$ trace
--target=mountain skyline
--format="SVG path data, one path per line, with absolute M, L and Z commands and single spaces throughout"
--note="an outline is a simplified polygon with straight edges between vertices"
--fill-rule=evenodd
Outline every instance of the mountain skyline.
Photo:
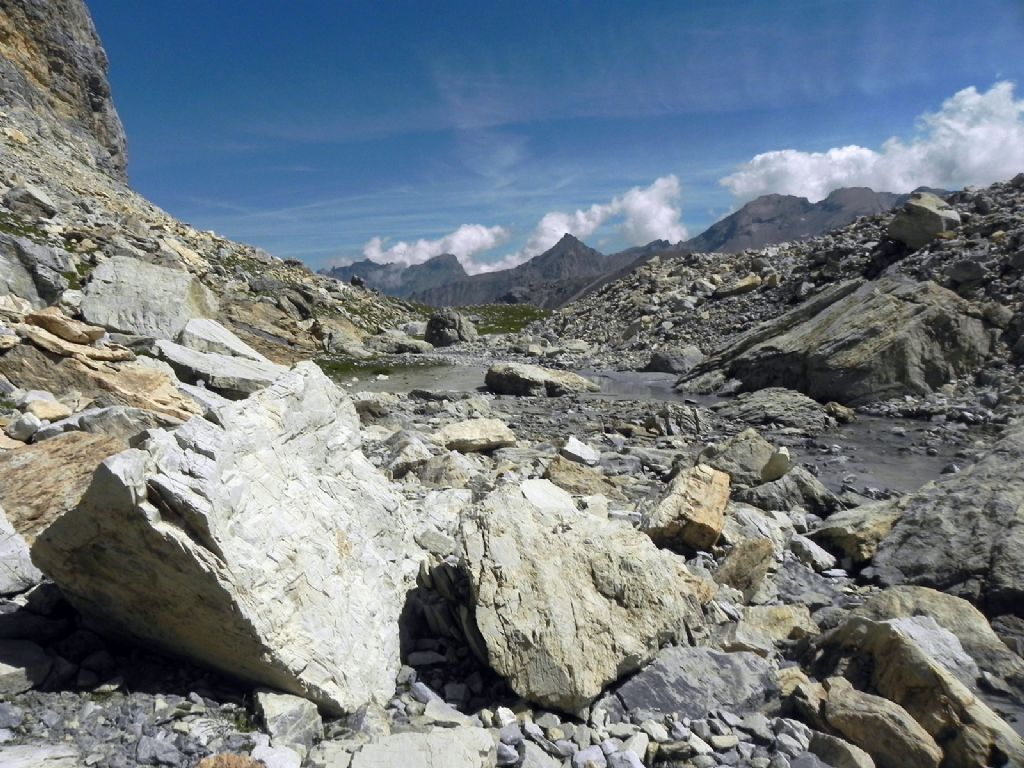
M 310 1 L 298 15 L 290 4 L 186 1 L 172 6 L 91 0 L 89 5 L 110 54 L 113 95 L 131 139 L 129 173 L 135 187 L 164 207 L 196 224 L 317 266 L 369 257 L 410 264 L 453 251 L 471 273 L 512 265 L 547 249 L 568 231 L 608 253 L 657 238 L 685 239 L 762 193 L 796 194 L 819 200 L 839 186 L 866 186 L 899 194 L 921 185 L 954 188 L 1001 179 L 1024 163 L 1024 108 L 1013 84 L 1021 79 L 1024 18 L 1017 3 L 837 3 L 629 4 L 446 4 L 440 9 L 403 1 L 381 6 Z

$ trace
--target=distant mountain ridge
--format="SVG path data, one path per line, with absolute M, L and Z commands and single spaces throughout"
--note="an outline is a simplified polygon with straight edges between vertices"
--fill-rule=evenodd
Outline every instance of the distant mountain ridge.
M 888 211 L 905 200 L 908 196 L 885 192 L 876 192 L 864 186 L 835 189 L 823 200 L 813 204 L 805 197 L 773 194 L 759 197 L 713 225 L 696 237 L 685 243 L 686 249 L 695 252 L 736 252 L 749 248 L 755 249 L 777 243 L 810 238 L 847 225 L 862 216 L 869 216 Z
M 859 217 L 879 214 L 903 203 L 909 195 L 874 191 L 865 187 L 839 188 L 815 204 L 806 198 L 789 195 L 764 195 L 748 203 L 688 241 L 674 244 L 661 240 L 606 256 L 567 233 L 549 250 L 514 268 L 469 276 L 455 257 L 447 253 L 410 267 L 363 260 L 344 267 L 336 267 L 321 273 L 346 281 L 356 274 L 370 287 L 395 296 L 437 306 L 462 306 L 495 303 L 527 303 L 546 308 L 559 308 L 599 288 L 656 255 L 668 252 L 734 252 L 817 236 L 852 223 Z
M 368 259 L 358 261 L 348 265 L 321 270 L 321 274 L 346 282 L 350 281 L 352 277 L 361 277 L 366 285 L 387 294 L 405 299 L 414 293 L 466 279 L 470 277 L 454 254 L 440 254 L 420 264 L 408 266 L 397 264 L 380 264 Z

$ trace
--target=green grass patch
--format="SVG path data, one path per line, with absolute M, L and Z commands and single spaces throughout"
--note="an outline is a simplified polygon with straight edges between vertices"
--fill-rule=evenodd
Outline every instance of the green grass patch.
M 531 323 L 547 318 L 552 314 L 552 310 L 544 309 L 528 304 L 491 304 L 457 308 L 459 312 L 472 317 L 478 318 L 477 329 L 481 334 L 518 333 Z
M 48 238 L 46 233 L 34 225 L 16 216 L 4 212 L 0 212 L 0 231 L 9 234 L 19 237 L 24 237 L 37 242 L 47 242 Z

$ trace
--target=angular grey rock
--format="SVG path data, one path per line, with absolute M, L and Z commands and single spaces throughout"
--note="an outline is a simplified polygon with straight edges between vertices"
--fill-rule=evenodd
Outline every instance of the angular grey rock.
M 29 218 L 52 218 L 58 211 L 57 207 L 49 196 L 42 190 L 31 184 L 23 184 L 8 190 L 3 199 L 4 205 L 17 215 Z
M 677 374 L 685 374 L 703 361 L 704 355 L 697 346 L 690 345 L 680 348 L 655 351 L 643 370 L 649 372 L 657 372 Z
M 43 427 L 33 436 L 36 443 L 70 431 L 79 431 L 98 434 L 104 434 L 121 439 L 132 446 L 147 430 L 179 426 L 182 422 L 171 417 L 144 409 L 125 406 L 112 406 L 101 408 L 91 408 Z
M 1014 426 L 976 463 L 958 474 L 946 476 L 925 486 L 902 501 L 903 512 L 879 545 L 872 562 L 872 570 L 885 585 L 912 584 L 942 590 L 966 599 L 994 615 L 1000 613 L 1024 614 L 1024 495 L 1024 426 Z
M 466 317 L 452 309 L 444 309 L 435 313 L 428 319 L 424 333 L 424 341 L 436 347 L 447 347 L 460 342 L 470 341 L 476 339 L 478 335 L 475 327 Z
M 756 486 L 766 482 L 777 480 L 785 472 L 779 473 L 778 469 L 789 469 L 777 463 L 771 464 L 777 450 L 753 429 L 747 429 L 722 443 L 706 448 L 699 454 L 697 461 L 729 475 L 731 484 L 742 486 Z
M 918 282 L 894 276 L 860 284 L 853 282 L 839 284 L 780 317 L 734 338 L 724 349 L 682 379 L 678 387 L 700 391 L 717 374 L 740 380 L 745 391 L 785 385 L 799 390 L 819 401 L 833 400 L 851 405 L 909 394 L 925 395 L 960 375 L 973 373 L 991 352 L 992 342 L 978 311 L 954 293 L 930 281 Z
M 444 427 L 435 434 L 434 439 L 448 449 L 463 452 L 477 452 L 494 450 L 498 448 L 514 446 L 516 442 L 516 436 L 508 426 L 500 419 L 488 418 L 478 418 L 450 424 Z
M 426 732 L 412 732 L 396 733 L 366 745 L 353 756 L 351 768 L 460 768 L 491 768 L 495 761 L 495 739 L 485 728 L 433 729 Z
M 359 452 L 359 421 L 348 397 L 311 362 L 297 365 L 262 392 L 218 411 L 219 427 L 197 416 L 171 433 L 157 430 L 143 450 L 130 449 L 101 464 L 80 506 L 62 515 L 40 534 L 32 549 L 33 559 L 79 610 L 107 631 L 126 634 L 171 653 L 188 657 L 238 677 L 311 699 L 328 712 L 349 712 L 368 702 L 387 702 L 400 666 L 398 621 L 416 565 L 406 562 L 407 510 L 382 476 Z
M 902 243 L 912 250 L 917 250 L 933 240 L 940 232 L 955 230 L 961 224 L 961 217 L 955 209 L 936 195 L 929 193 L 915 193 L 896 214 L 889 225 L 888 232 L 889 237 Z
M 294 750 L 304 757 L 309 753 L 315 743 L 324 737 L 323 723 L 316 706 L 313 702 L 291 695 L 265 690 L 258 690 L 255 695 L 257 712 L 274 746 L 284 746 Z
M 185 325 L 178 337 L 178 341 L 181 345 L 200 352 L 214 353 L 229 356 L 240 357 L 264 363 L 270 362 L 267 358 L 240 339 L 232 332 L 216 321 L 206 318 L 191 318 Z
M 22 592 L 41 581 L 42 573 L 32 564 L 27 543 L 15 530 L 1 506 L 0 508 L 0 595 L 8 595 Z
M 657 719 L 673 714 L 691 718 L 706 718 L 711 712 L 720 709 L 741 715 L 757 711 L 779 694 L 773 667 L 758 655 L 748 652 L 725 653 L 702 647 L 668 647 L 659 652 L 652 663 L 621 685 L 612 689 L 608 696 L 611 701 L 601 703 L 634 718 Z
M 657 549 L 649 538 L 629 527 L 577 512 L 566 494 L 545 481 L 530 481 L 538 487 L 529 493 L 514 485 L 501 486 L 464 517 L 460 526 L 465 548 L 464 569 L 473 592 L 471 605 L 488 663 L 526 699 L 573 714 L 594 700 L 606 685 L 649 661 L 666 642 L 687 640 L 687 625 L 695 629 L 703 623 L 700 605 L 710 599 L 712 587 L 688 572 L 679 557 Z M 567 499 L 561 506 L 542 507 L 530 500 L 543 485 Z
M 37 244 L 27 239 L 0 232 L 0 294 L 10 294 L 26 300 L 36 309 L 55 303 L 69 286 L 65 274 L 75 270 L 74 259 L 63 250 Z
M 204 382 L 207 387 L 222 395 L 233 399 L 242 398 L 267 386 L 285 371 L 285 367 L 267 360 L 259 361 L 245 357 L 230 356 L 217 353 L 197 351 L 173 342 L 161 339 L 154 344 L 161 359 L 170 364 L 179 378 L 188 383 Z
M 544 396 L 553 397 L 577 393 L 599 391 L 600 387 L 595 383 L 575 373 L 555 370 L 533 365 L 516 363 L 497 363 L 490 367 L 485 376 L 485 383 L 490 392 L 498 394 L 525 396 Z
M 733 496 L 735 500 L 769 511 L 781 511 L 786 512 L 801 508 L 820 516 L 827 516 L 842 508 L 842 501 L 807 470 L 797 465 L 789 471 L 782 478 L 750 488 L 739 490 Z
M 717 414 L 755 426 L 779 425 L 799 430 L 806 434 L 817 435 L 835 426 L 835 422 L 828 414 L 825 407 L 802 393 L 779 387 L 770 387 L 753 392 L 742 393 L 734 399 L 712 407 Z
M 83 291 L 81 314 L 86 322 L 104 327 L 109 330 L 170 340 L 177 337 L 190 319 L 215 316 L 218 304 L 215 296 L 196 277 L 185 271 L 155 265 L 125 256 L 116 256 L 98 265 Z

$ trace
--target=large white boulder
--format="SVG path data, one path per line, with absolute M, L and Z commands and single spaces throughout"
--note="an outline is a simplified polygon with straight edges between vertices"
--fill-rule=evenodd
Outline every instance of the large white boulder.
M 371 701 L 384 704 L 393 693 L 399 662 L 399 619 L 416 565 L 409 559 L 407 512 L 385 479 L 360 453 L 359 420 L 349 398 L 311 362 L 296 365 L 259 394 L 217 410 L 218 426 L 197 416 L 172 432 L 157 430 L 141 450 L 127 450 L 101 464 L 81 504 L 59 518 L 40 534 L 31 551 L 34 560 L 72 602 L 104 631 L 126 634 L 171 653 L 191 658 L 236 676 L 305 697 L 331 712 L 349 712 Z
M 579 512 L 569 503 L 536 504 L 540 483 L 569 498 L 545 481 L 535 481 L 526 489 L 514 484 L 499 487 L 462 519 L 461 532 L 465 547 L 464 566 L 470 582 L 475 621 L 490 664 L 523 698 L 573 714 L 591 703 L 608 684 L 648 663 L 665 643 L 687 641 L 687 625 L 694 629 L 703 622 L 700 605 L 711 598 L 712 587 L 687 571 L 682 558 L 656 548 L 648 537 L 626 525 Z
M 266 359 L 259 360 L 213 352 L 202 352 L 168 340 L 158 340 L 154 346 L 160 357 L 172 367 L 179 378 L 189 383 L 203 381 L 206 386 L 222 395 L 232 398 L 242 398 L 267 386 L 287 369 Z
M 192 318 L 213 316 L 216 312 L 217 301 L 213 293 L 194 276 L 185 271 L 155 265 L 125 256 L 116 256 L 98 265 L 82 293 L 81 315 L 86 322 L 115 331 L 167 339 L 174 339 Z

